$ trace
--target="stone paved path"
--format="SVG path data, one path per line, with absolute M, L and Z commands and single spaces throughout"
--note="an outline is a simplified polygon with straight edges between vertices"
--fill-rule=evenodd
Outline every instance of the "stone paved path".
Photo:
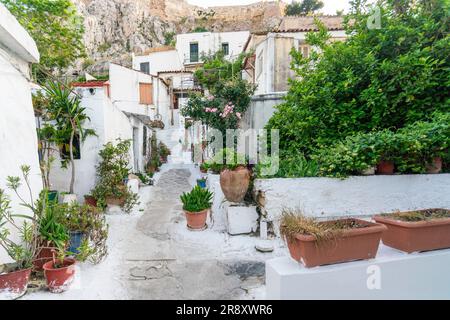
M 176 231 L 186 227 L 179 196 L 182 192 L 189 191 L 192 187 L 188 180 L 191 174 L 189 170 L 181 168 L 164 172 L 153 189 L 151 198 L 143 214 L 137 222 L 133 240 L 125 251 L 125 271 L 129 273 L 125 283 L 128 298 L 137 299 L 231 299 L 250 298 L 247 294 L 248 290 L 262 285 L 264 271 L 264 263 L 243 261 L 232 259 L 218 259 L 203 246 L 201 237 L 198 243 L 186 243 L 178 236 L 174 238 Z M 194 237 L 201 232 L 192 232 L 188 237 Z

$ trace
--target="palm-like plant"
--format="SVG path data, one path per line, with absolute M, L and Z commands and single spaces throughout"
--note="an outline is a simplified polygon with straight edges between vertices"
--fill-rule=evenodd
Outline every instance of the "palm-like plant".
M 83 127 L 86 120 L 90 121 L 90 119 L 85 112 L 85 108 L 81 106 L 81 100 L 79 96 L 73 92 L 67 85 L 56 82 L 48 82 L 44 88 L 48 98 L 47 113 L 48 111 L 49 120 L 55 121 L 55 127 L 59 136 L 65 137 L 69 141 L 68 146 L 70 158 L 71 170 L 71 178 L 69 190 L 70 193 L 74 193 L 75 170 L 74 153 L 74 139 L 77 134 L 79 137 L 80 141 L 84 141 L 89 135 L 95 135 L 95 131 L 92 129 L 87 129 Z M 67 143 L 62 146 L 67 148 Z M 62 163 L 66 166 L 67 162 Z

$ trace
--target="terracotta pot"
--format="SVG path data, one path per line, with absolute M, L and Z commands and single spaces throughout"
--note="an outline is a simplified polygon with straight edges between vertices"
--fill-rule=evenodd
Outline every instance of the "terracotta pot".
M 241 202 L 244 198 L 247 192 L 249 186 L 250 180 L 250 172 L 246 167 L 241 166 L 233 170 L 225 169 L 220 174 L 220 182 L 221 188 L 224 194 L 226 199 L 231 202 Z
M 425 221 L 410 222 L 400 221 L 384 216 L 375 216 L 374 220 L 387 226 L 387 230 L 382 237 L 383 244 L 408 253 L 433 250 L 438 249 L 450 248 L 450 218 L 437 219 Z
M 380 175 L 392 175 L 394 172 L 395 165 L 394 164 L 392 161 L 385 161 L 383 160 L 379 162 L 377 166 L 377 171 L 376 173 Z
M 105 200 L 107 205 L 114 206 L 118 206 L 123 207 L 125 203 L 126 199 L 125 197 L 116 198 L 114 197 L 106 197 L 106 199 Z
M 437 157 L 433 158 L 432 162 L 426 166 L 428 175 L 429 174 L 436 174 L 441 172 L 442 168 L 442 158 L 440 157 Z
M 23 295 L 27 289 L 28 284 L 31 272 L 31 268 L 0 274 L 0 292 L 5 291 L 9 294 L 12 294 L 14 297 Z
M 87 195 L 85 197 L 84 195 L 85 203 L 85 204 L 95 207 L 97 207 L 97 202 L 96 198 L 92 197 L 94 196 Z
M 35 271 L 42 271 L 43 269 L 43 265 L 47 262 L 53 259 L 53 251 L 57 251 L 57 248 L 53 247 L 41 247 L 38 251 L 36 257 L 33 262 L 33 267 Z
M 188 227 L 195 230 L 202 229 L 204 228 L 206 224 L 207 214 L 209 209 L 205 209 L 205 210 L 198 212 L 193 212 L 185 211 L 186 218 Z
M 202 168 L 200 168 L 200 172 L 203 173 L 207 173 L 207 170 Z
M 47 285 L 50 291 L 54 293 L 59 293 L 67 290 L 72 282 L 74 277 L 75 271 L 75 260 L 70 258 L 65 258 L 62 268 L 54 268 L 54 262 L 52 261 L 45 263 L 43 267 Z
M 339 236 L 331 240 L 324 240 L 318 243 L 316 237 L 311 235 L 297 235 L 294 240 L 287 242 L 290 254 L 293 259 L 304 264 L 305 267 L 309 268 L 318 266 L 357 260 L 362 260 L 374 258 L 377 252 L 381 236 L 386 227 L 382 224 L 378 224 L 357 219 L 350 219 L 364 226 L 365 227 L 343 230 Z M 332 221 L 323 223 L 332 223 Z

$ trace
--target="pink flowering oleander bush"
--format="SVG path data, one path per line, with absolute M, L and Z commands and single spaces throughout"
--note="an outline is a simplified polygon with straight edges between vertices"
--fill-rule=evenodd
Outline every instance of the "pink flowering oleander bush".
M 196 121 L 201 121 L 202 123 L 219 130 L 225 134 L 226 129 L 237 129 L 239 126 L 239 121 L 243 116 L 247 109 L 250 103 L 251 96 L 254 92 L 254 86 L 240 79 L 225 80 L 221 86 L 216 86 L 209 96 L 204 96 L 200 94 L 195 94 L 191 95 L 186 106 L 181 111 L 183 116 L 191 118 Z

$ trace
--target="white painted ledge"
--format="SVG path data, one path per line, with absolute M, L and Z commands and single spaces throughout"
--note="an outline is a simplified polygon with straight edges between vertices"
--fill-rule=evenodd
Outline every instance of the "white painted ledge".
M 1 2 L 0 4 L 0 45 L 4 46 L 21 57 L 25 61 L 34 63 L 39 62 L 39 53 L 35 42 L 24 28 L 19 23 L 15 18 L 6 8 Z
M 346 179 L 322 178 L 303 178 L 285 179 L 281 178 L 269 179 L 255 179 L 254 192 L 259 193 L 263 203 L 261 210 L 267 220 L 277 223 L 284 208 L 301 209 L 305 215 L 326 218 L 332 217 L 355 216 L 367 217 L 380 213 L 431 208 L 450 208 L 450 174 L 420 174 L 416 175 L 401 175 L 353 176 Z
M 407 254 L 385 246 L 381 245 L 377 257 L 371 260 L 350 262 L 308 269 L 287 256 L 266 261 L 266 299 L 282 300 L 335 299 L 434 299 L 450 299 L 450 274 L 448 270 L 450 263 L 450 249 L 441 250 L 419 253 Z

